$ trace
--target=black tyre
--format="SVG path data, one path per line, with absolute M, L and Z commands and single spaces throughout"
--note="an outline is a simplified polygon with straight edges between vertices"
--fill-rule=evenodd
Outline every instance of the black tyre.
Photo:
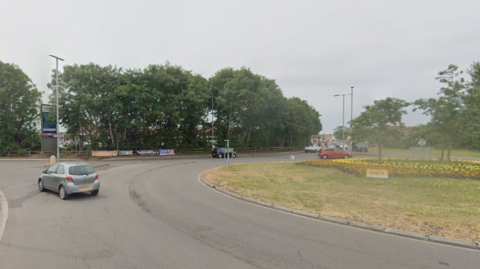
M 40 192 L 43 192 L 45 189 L 43 185 L 43 183 L 41 179 L 39 179 L 38 182 L 38 187 Z
M 326 155 L 322 155 L 321 158 L 324 159 L 328 159 L 328 156 Z
M 348 159 L 350 157 L 348 155 L 344 155 L 344 159 Z
M 63 186 L 60 186 L 59 191 L 59 196 L 62 200 L 66 200 L 68 198 L 68 194 Z
M 95 190 L 91 192 L 92 197 L 93 196 L 97 196 L 99 192 L 99 190 Z

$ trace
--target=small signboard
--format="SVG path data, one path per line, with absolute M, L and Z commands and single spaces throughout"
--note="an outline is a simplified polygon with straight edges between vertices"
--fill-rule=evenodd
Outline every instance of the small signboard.
M 131 150 L 120 150 L 119 153 L 119 155 L 125 156 L 126 155 L 133 155 L 133 151 Z
M 388 170 L 383 170 L 367 169 L 367 177 L 374 178 L 383 178 L 387 179 L 388 177 Z
M 137 154 L 140 155 L 156 155 L 159 153 L 155 150 L 137 150 Z
M 165 156 L 165 155 L 169 156 L 171 155 L 175 155 L 175 150 L 173 149 L 161 149 L 159 150 L 160 154 L 160 155 Z
M 56 134 L 56 123 L 54 122 L 49 122 L 48 120 L 49 116 L 48 118 L 50 112 L 54 110 L 52 105 L 42 104 L 41 106 L 42 116 L 41 121 L 42 135 L 45 137 L 51 137 Z
M 103 157 L 108 157 L 117 156 L 117 151 L 92 151 L 92 156 Z
M 422 138 L 418 141 L 418 145 L 422 147 L 424 147 L 426 145 L 426 141 Z

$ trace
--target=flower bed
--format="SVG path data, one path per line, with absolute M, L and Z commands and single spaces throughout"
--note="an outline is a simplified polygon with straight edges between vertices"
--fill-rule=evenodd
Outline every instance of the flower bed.
M 480 161 L 462 161 L 442 162 L 434 160 L 418 160 L 396 159 L 387 159 L 383 160 L 373 159 L 340 159 L 338 160 L 313 160 L 298 163 L 300 164 L 318 167 L 332 167 L 344 172 L 360 176 L 365 176 L 367 169 L 372 169 L 387 170 L 389 175 L 389 176 L 400 177 L 434 177 L 457 178 L 480 179 Z

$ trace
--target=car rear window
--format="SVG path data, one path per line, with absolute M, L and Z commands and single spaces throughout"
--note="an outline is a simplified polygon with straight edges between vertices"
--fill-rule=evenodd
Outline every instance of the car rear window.
M 69 168 L 69 174 L 72 175 L 77 175 L 90 174 L 95 173 L 94 169 L 89 165 L 82 165 L 78 166 L 73 166 Z

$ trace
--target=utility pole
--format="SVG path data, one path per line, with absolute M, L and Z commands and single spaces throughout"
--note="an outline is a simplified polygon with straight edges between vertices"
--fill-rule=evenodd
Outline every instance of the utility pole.
M 350 147 L 351 152 L 353 152 L 353 131 L 352 127 L 353 113 L 353 88 L 354 88 L 352 85 L 351 90 L 351 114 L 350 127 L 350 131 L 351 143 L 352 141 L 351 145 L 351 149 Z
M 58 81 L 58 60 L 64 61 L 64 60 L 58 57 L 53 55 L 48 55 L 56 59 L 56 128 L 57 148 L 57 162 L 60 162 L 60 158 L 59 143 L 60 139 L 59 120 L 59 105 L 58 86 L 59 82 Z
M 211 135 L 212 151 L 213 151 L 215 146 L 214 143 L 214 122 L 213 113 L 214 105 L 214 101 L 213 88 L 212 91 L 212 112 L 211 110 L 212 118 L 212 126 Z
M 345 126 L 344 123 L 345 101 L 345 96 L 351 94 L 336 94 L 338 95 L 334 95 L 334 97 L 341 96 L 343 97 L 343 101 L 342 116 L 342 146 L 344 152 L 345 150 L 345 143 L 344 130 Z

